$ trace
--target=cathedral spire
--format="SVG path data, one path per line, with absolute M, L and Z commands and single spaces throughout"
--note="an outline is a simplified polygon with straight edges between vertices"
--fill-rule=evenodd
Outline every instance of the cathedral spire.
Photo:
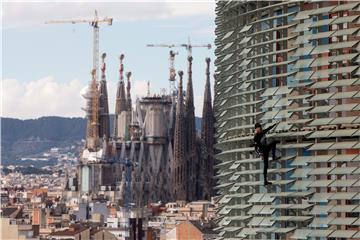
M 180 78 L 179 81 L 177 103 L 176 110 L 176 114 L 174 136 L 174 154 L 172 168 L 171 166 L 173 180 L 172 183 L 173 196 L 174 200 L 187 200 L 187 182 L 186 184 L 187 176 L 187 172 L 185 156 L 186 152 L 185 145 L 184 112 L 183 99 L 183 88 L 182 84 L 183 72 L 179 71 L 178 73 Z
M 126 106 L 126 102 L 125 87 L 123 73 L 124 68 L 123 65 L 124 54 L 121 54 L 119 58 L 120 60 L 120 67 L 119 71 L 120 75 L 120 79 L 118 85 L 116 97 L 115 113 L 114 130 L 114 138 L 118 138 L 118 127 L 119 129 L 118 122 L 117 118 L 118 119 L 122 111 L 126 111 L 127 110 Z
M 185 114 L 186 148 L 186 159 L 188 168 L 187 173 L 188 171 L 187 185 L 188 183 L 188 200 L 192 201 L 196 199 L 196 178 L 197 155 L 196 148 L 196 135 L 194 107 L 194 102 L 192 78 L 192 60 L 193 60 L 192 56 L 188 56 L 188 79 L 186 92 L 185 103 Z
M 202 144 L 201 148 L 202 152 L 201 171 L 200 177 L 202 181 L 202 192 L 203 194 L 202 199 L 210 200 L 211 196 L 215 193 L 213 191 L 214 183 L 213 179 L 214 173 L 213 165 L 214 167 L 214 152 L 213 148 L 214 142 L 214 115 L 212 105 L 211 91 L 210 82 L 210 58 L 206 58 L 206 82 L 205 86 L 203 107 L 202 118 L 201 139 Z
M 90 83 L 89 89 L 88 90 L 84 97 L 87 99 L 87 104 L 86 108 L 87 114 L 87 126 L 86 143 L 86 147 L 91 150 L 96 150 L 99 146 L 99 115 L 98 117 L 99 109 L 99 97 L 98 84 L 96 80 L 96 71 L 94 68 L 91 73 L 92 75 L 92 80 Z
M 99 130 L 99 137 L 104 137 L 108 142 L 110 135 L 110 125 L 109 114 L 108 99 L 107 86 L 105 73 L 106 67 L 105 59 L 106 57 L 106 53 L 103 53 L 101 57 L 102 58 L 101 77 L 99 93 L 100 94 L 99 99 L 99 125 L 100 123 Z
M 132 111 L 132 106 L 131 91 L 131 87 L 130 78 L 132 73 L 131 72 L 127 72 L 126 74 L 127 80 L 127 89 L 126 87 L 127 93 L 127 109 L 128 111 Z

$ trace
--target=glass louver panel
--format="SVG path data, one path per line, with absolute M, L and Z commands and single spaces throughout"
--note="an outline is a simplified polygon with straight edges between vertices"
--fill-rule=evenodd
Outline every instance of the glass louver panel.
M 315 217 L 311 223 L 310 222 L 309 227 L 320 228 L 327 228 L 329 223 L 335 218 L 332 217 Z M 314 234 L 314 230 L 313 232 L 310 234 Z
M 304 240 L 308 239 L 308 235 L 314 230 L 308 229 L 296 229 L 293 235 L 290 236 L 291 239 L 297 239 Z
M 293 18 L 294 22 L 296 20 L 301 20 L 309 18 L 309 16 L 313 10 L 308 10 L 306 11 L 301 11 L 297 13 L 297 15 Z
M 334 175 L 352 174 L 357 168 L 358 167 L 337 167 L 333 169 L 329 174 Z
M 308 35 L 302 35 L 298 36 L 295 42 L 295 44 L 301 45 L 299 44 L 305 44 L 309 42 L 309 37 L 310 39 L 311 35 L 306 34 Z
M 310 175 L 327 175 L 332 169 L 333 171 L 333 167 L 326 167 L 328 168 L 323 167 L 321 168 L 316 168 L 312 170 L 307 174 Z
M 311 67 L 327 66 L 329 65 L 329 58 L 327 57 L 323 57 L 319 58 L 315 58 L 311 65 Z
M 330 12 L 332 10 L 336 7 L 334 6 L 328 6 L 330 7 L 326 7 L 318 8 L 312 11 L 309 15 L 316 15 Z
M 315 60 L 311 58 L 312 59 L 301 59 L 297 60 L 296 65 L 295 63 L 294 68 L 298 69 L 303 68 L 307 68 L 311 65 L 310 64 Z
M 335 31 L 328 31 L 326 32 L 321 32 L 316 34 L 312 34 L 310 38 L 308 39 L 311 40 L 323 38 L 330 38 L 328 37 L 332 36 L 333 33 L 335 33 Z
M 327 26 L 331 24 L 335 19 L 334 19 L 328 18 L 330 19 L 319 20 L 315 22 L 313 22 L 310 26 L 310 28 L 318 27 L 323 26 Z
M 271 100 L 266 100 L 265 103 L 260 107 L 263 108 L 271 108 L 275 106 L 273 105 L 277 104 L 275 103 L 279 101 L 279 99 L 269 99 Z
M 314 182 L 310 184 L 309 187 L 327 187 L 335 180 L 314 180 L 316 181 L 312 181 Z
M 292 93 L 290 92 L 294 90 L 292 89 L 291 89 L 286 86 L 283 86 L 279 87 L 275 93 L 275 95 L 280 95 L 287 94 Z
M 325 238 L 331 234 L 334 230 L 322 230 L 316 229 L 312 231 L 308 236 L 309 237 L 314 237 Z
M 355 159 L 358 155 L 356 154 L 343 154 L 339 155 L 336 155 L 328 161 L 331 162 L 349 162 Z
M 326 88 L 330 86 L 330 85 L 334 83 L 334 81 L 330 81 L 332 80 L 328 81 L 319 81 L 314 83 L 310 88 L 315 89 L 322 88 Z
M 320 215 L 327 214 L 330 210 L 332 207 L 333 206 L 325 205 L 315 205 L 310 212 L 311 215 Z
M 293 56 L 295 56 L 296 57 L 309 55 L 314 49 L 314 47 L 310 45 L 311 46 L 308 46 L 300 48 L 297 49 Z
M 329 149 L 349 149 L 355 146 L 358 142 L 355 141 L 351 142 L 345 141 L 343 142 L 337 142 L 332 145 Z
M 330 210 L 329 212 L 351 212 L 359 205 L 335 205 L 337 206 L 333 206 Z
M 351 15 L 353 16 L 340 17 L 335 19 L 335 21 L 331 24 L 337 24 L 348 23 L 352 22 L 358 18 L 359 18 L 359 15 Z
M 338 217 L 336 218 L 330 222 L 330 225 L 350 225 L 358 219 L 359 218 L 343 217 Z M 354 233 L 356 232 L 355 230 Z
M 312 110 L 311 109 L 309 113 L 321 113 L 328 112 L 335 106 L 330 105 L 328 106 L 318 106 L 314 108 Z
M 328 111 L 335 112 L 350 111 L 355 108 L 358 104 L 354 103 L 352 104 L 346 104 L 338 105 L 334 106 L 331 110 Z
M 342 180 L 334 180 L 334 182 L 332 182 L 330 186 L 333 187 L 349 187 L 353 185 L 357 182 L 357 179 L 346 179 Z
M 240 33 L 247 32 L 249 29 L 250 31 L 250 28 L 254 25 L 245 25 L 240 31 Z
M 334 193 L 314 193 L 312 197 L 310 198 L 309 202 L 312 203 L 326 203 L 328 202 L 330 198 Z
M 309 168 L 297 168 L 291 176 L 291 177 L 296 178 L 303 178 L 307 177 L 308 173 L 312 170 Z
M 332 37 L 341 36 L 351 35 L 358 31 L 359 31 L 360 28 L 348 28 L 350 29 L 345 29 L 337 30 L 332 36 Z
M 307 80 L 310 79 L 311 75 L 315 72 L 311 71 L 302 71 L 304 72 L 299 72 L 295 75 L 294 80 L 295 81 Z
M 357 233 L 357 231 L 353 230 L 337 230 L 333 231 L 328 237 L 331 238 L 340 238 L 349 239 Z M 346 222 L 344 222 L 344 225 L 345 225 Z M 343 225 L 343 224 L 339 224 L 342 225 Z M 340 218 L 339 220 L 341 220 Z
M 335 94 L 330 98 L 332 99 L 338 99 L 351 98 L 359 92 L 357 91 L 352 91 L 350 92 L 339 92 Z
M 329 135 L 329 137 L 349 137 L 353 135 L 357 130 L 355 129 L 338 129 L 340 130 L 335 130 L 334 132 Z
M 341 117 L 333 118 L 330 123 L 331 124 L 349 124 L 355 121 L 355 119 L 359 118 L 355 116 L 350 116 L 352 117 Z
M 223 40 L 224 40 L 229 37 L 235 32 L 233 31 L 229 31 L 231 32 L 226 33 L 222 39 Z
M 341 74 L 339 73 L 344 74 L 351 73 L 357 69 L 358 68 L 360 67 L 358 66 L 351 66 L 347 67 L 343 67 L 332 69 L 331 74 Z
M 312 134 L 307 137 L 308 138 L 325 138 L 329 136 L 330 134 L 334 132 L 334 130 L 328 130 L 326 131 L 316 131 L 312 133 Z
M 326 150 L 330 148 L 334 143 L 335 142 L 328 142 L 324 143 L 316 143 L 312 145 L 309 149 L 310 150 L 314 150 L 312 151 L 319 150 Z
M 360 3 L 358 2 L 350 2 L 350 3 L 338 5 L 333 9 L 329 12 L 337 12 L 342 11 L 351 10 L 357 7 Z
M 311 24 L 311 22 L 307 22 L 303 23 L 297 24 L 296 28 L 292 31 L 299 33 L 302 32 L 309 31 L 309 28 Z
M 302 190 L 307 190 L 307 187 L 314 181 L 308 180 L 299 180 L 295 182 L 294 185 L 292 185 L 290 189 L 297 191 Z
M 331 87 L 349 86 L 353 85 L 358 79 L 350 79 L 346 80 L 340 80 L 334 81 L 331 85 Z
M 317 155 L 312 157 L 311 157 L 308 162 L 309 163 L 320 163 L 327 162 L 335 155 Z
M 324 93 L 322 94 L 317 94 L 313 96 L 310 100 L 311 101 L 316 101 L 325 100 L 329 100 L 332 95 L 334 95 L 334 93 Z
M 319 45 L 315 47 L 311 53 L 312 54 L 316 54 L 325 53 L 330 51 L 330 46 L 332 45 L 328 44 L 326 45 Z

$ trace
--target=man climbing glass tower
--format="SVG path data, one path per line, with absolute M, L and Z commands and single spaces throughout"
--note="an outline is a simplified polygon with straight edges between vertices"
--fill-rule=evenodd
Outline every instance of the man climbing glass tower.
M 267 128 L 263 130 L 261 124 L 256 122 L 255 127 L 255 136 L 254 134 L 255 150 L 262 156 L 264 163 L 264 167 L 263 171 L 264 177 L 264 185 L 270 185 L 272 184 L 267 178 L 268 163 L 270 150 L 272 152 L 272 156 L 273 160 L 277 160 L 276 153 L 276 145 L 279 141 L 274 140 L 269 142 L 266 137 L 266 133 L 277 125 L 279 123 L 276 123 Z

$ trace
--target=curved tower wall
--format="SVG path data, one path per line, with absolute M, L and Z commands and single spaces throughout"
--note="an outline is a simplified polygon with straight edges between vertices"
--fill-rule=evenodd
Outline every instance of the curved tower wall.
M 359 20 L 359 2 L 325 1 L 314 2 L 266 1 L 218 1 L 216 9 L 216 58 L 215 63 L 217 75 L 215 83 L 214 105 L 217 148 L 222 151 L 215 156 L 221 162 L 215 166 L 218 172 L 216 178 L 219 195 L 219 229 L 223 238 L 240 239 L 246 238 L 261 239 L 359 238 L 359 213 L 348 209 L 359 208 L 360 166 L 360 133 L 358 129 L 360 121 L 360 74 L 358 57 L 360 53 Z M 263 162 L 254 152 L 252 144 L 254 125 L 257 121 L 266 127 L 275 122 L 281 122 L 269 136 L 279 139 L 278 150 L 282 157 L 278 160 L 270 160 L 268 175 L 274 185 L 263 187 Z

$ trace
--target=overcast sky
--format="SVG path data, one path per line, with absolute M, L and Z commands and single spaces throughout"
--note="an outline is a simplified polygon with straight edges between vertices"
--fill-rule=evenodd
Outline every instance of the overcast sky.
M 92 28 L 87 24 L 43 24 L 48 20 L 91 19 L 96 8 L 100 17 L 112 17 L 114 21 L 112 26 L 100 25 L 100 53 L 107 52 L 107 72 L 110 112 L 114 112 L 116 85 L 119 77 L 118 70 L 120 52 L 125 54 L 125 71 L 132 71 L 132 90 L 133 97 L 146 95 L 146 81 L 150 81 L 152 93 L 159 93 L 161 88 L 168 88 L 168 48 L 146 48 L 147 43 L 172 43 L 177 44 L 186 43 L 189 36 L 194 44 L 213 44 L 214 38 L 214 14 L 215 3 L 211 1 L 184 1 L 170 2 L 132 1 L 130 2 L 104 3 L 65 2 L 59 3 L 41 3 L 3 3 L 2 22 L 2 108 L 1 116 L 25 119 L 49 116 L 84 117 L 84 112 L 80 109 L 85 103 L 79 93 L 87 84 L 90 79 L 90 71 L 92 67 Z M 203 95 L 205 80 L 205 58 L 211 56 L 213 73 L 214 49 L 197 48 L 193 49 L 193 78 L 196 116 L 201 116 Z M 179 47 L 175 63 L 177 70 L 186 70 L 186 50 Z

